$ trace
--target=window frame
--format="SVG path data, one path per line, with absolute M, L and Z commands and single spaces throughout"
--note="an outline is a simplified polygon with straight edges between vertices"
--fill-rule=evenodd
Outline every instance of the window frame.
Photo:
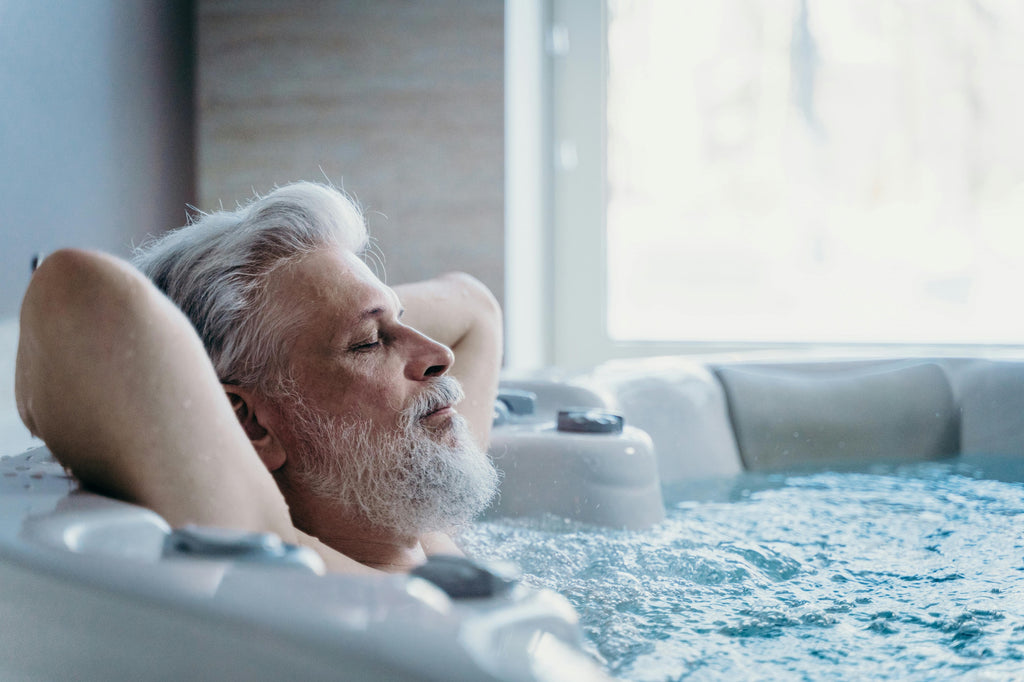
M 506 368 L 525 369 L 552 366 L 570 369 L 589 368 L 609 359 L 661 355 L 727 354 L 752 351 L 825 356 L 877 355 L 1018 357 L 1024 354 L 1024 344 L 800 342 L 626 341 L 612 339 L 608 332 L 606 129 L 607 9 L 604 0 L 506 0 Z

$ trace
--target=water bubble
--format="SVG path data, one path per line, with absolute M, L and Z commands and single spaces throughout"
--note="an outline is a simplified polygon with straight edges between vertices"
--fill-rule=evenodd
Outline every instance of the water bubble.
M 668 518 L 658 528 L 640 532 L 605 531 L 550 517 L 484 523 L 467 533 L 467 550 L 479 556 L 517 560 L 531 584 L 559 590 L 576 606 L 590 647 L 605 659 L 612 674 L 629 680 L 782 678 L 787 679 L 937 679 L 984 673 L 1003 679 L 1014 678 L 1022 657 L 1020 633 L 1024 633 L 1024 602 L 1005 598 L 1024 591 L 1024 560 L 1019 524 L 1024 512 L 1024 484 L 970 478 L 946 465 L 929 464 L 896 470 L 882 467 L 871 473 L 739 478 L 725 499 L 668 501 Z

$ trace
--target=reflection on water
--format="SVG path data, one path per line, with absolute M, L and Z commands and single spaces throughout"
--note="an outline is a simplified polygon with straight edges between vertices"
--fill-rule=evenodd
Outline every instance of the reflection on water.
M 587 640 L 615 676 L 630 680 L 731 679 L 933 679 L 978 670 L 996 680 L 1019 674 L 1024 661 L 1024 484 L 976 478 L 961 466 L 932 464 L 868 474 L 852 473 L 741 479 L 725 500 L 675 503 L 666 522 L 647 532 L 604 531 L 552 518 L 482 523 L 463 537 L 469 552 L 480 557 L 516 559 L 533 585 L 551 587 L 566 595 L 579 610 Z

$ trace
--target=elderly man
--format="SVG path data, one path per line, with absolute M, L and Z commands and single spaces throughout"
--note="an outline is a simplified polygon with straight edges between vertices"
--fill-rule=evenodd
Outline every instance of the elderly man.
M 87 487 L 155 509 L 173 525 L 195 524 L 275 532 L 290 542 L 314 548 L 333 571 L 406 570 L 423 561 L 426 553 L 458 551 L 446 533 L 466 524 L 490 502 L 498 479 L 485 453 L 501 355 L 501 313 L 489 292 L 470 276 L 455 274 L 390 290 L 360 259 L 368 241 L 361 214 L 340 192 L 319 184 L 288 185 L 233 212 L 213 213 L 154 242 L 135 259 L 156 286 L 128 264 L 103 254 L 70 250 L 53 253 L 35 272 L 23 302 L 16 383 L 19 411 L 25 423 Z

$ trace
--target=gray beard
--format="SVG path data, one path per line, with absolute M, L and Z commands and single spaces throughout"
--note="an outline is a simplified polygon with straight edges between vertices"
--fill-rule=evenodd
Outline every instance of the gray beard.
M 487 454 L 475 447 L 463 416 L 454 414 L 446 425 L 435 430 L 424 426 L 419 419 L 434 409 L 461 400 L 462 392 L 457 381 L 449 377 L 439 377 L 401 414 L 399 430 L 384 431 L 368 422 L 355 423 L 318 410 L 294 397 L 286 399 L 296 438 L 304 450 L 291 463 L 296 481 L 316 497 L 342 504 L 368 525 L 404 536 L 416 536 L 435 531 L 451 532 L 468 524 L 489 505 L 497 490 L 498 475 Z

